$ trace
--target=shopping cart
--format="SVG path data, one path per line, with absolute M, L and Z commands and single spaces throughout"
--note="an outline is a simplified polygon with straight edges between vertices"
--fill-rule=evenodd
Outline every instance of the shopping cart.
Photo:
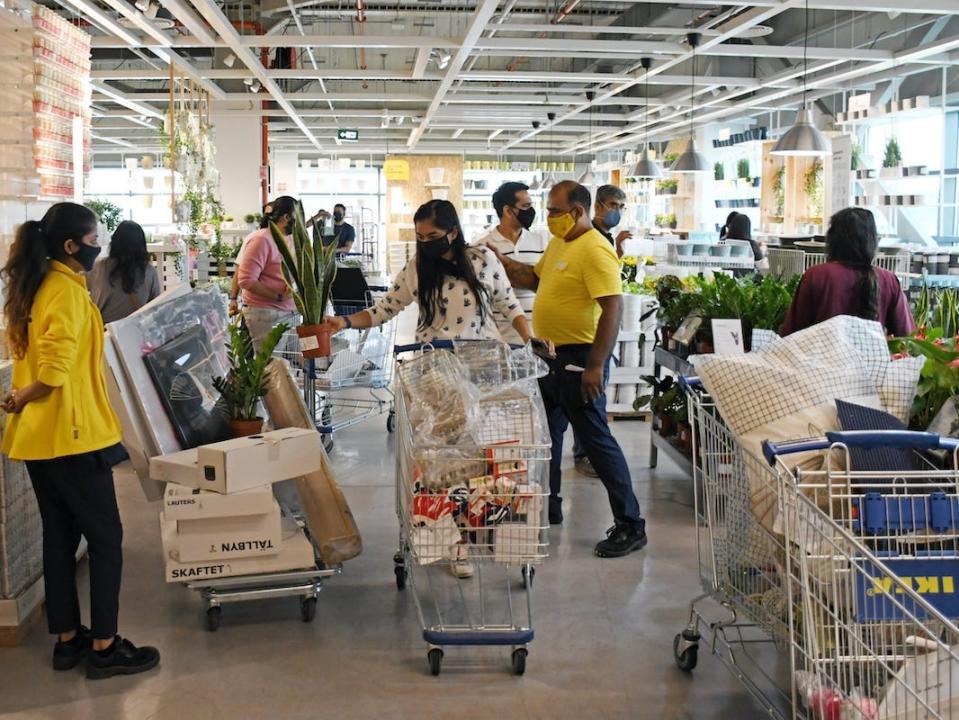
M 519 676 L 525 672 L 527 647 L 534 637 L 532 603 L 533 568 L 547 557 L 548 548 L 546 512 L 547 476 L 550 448 L 535 376 L 525 376 L 509 358 L 510 350 L 502 343 L 471 343 L 468 350 L 457 349 L 458 360 L 450 350 L 416 346 L 397 347 L 397 353 L 413 353 L 398 366 L 396 462 L 396 500 L 400 531 L 399 550 L 394 558 L 397 588 L 410 588 L 427 645 L 431 674 L 439 674 L 445 646 L 511 646 L 512 671 Z M 468 559 L 476 573 L 469 579 L 456 579 L 450 569 L 455 558 Z M 467 377 L 489 390 L 478 397 L 466 397 Z M 516 583 L 520 583 L 526 602 L 517 597 Z
M 304 400 L 328 451 L 332 448 L 332 435 L 341 430 L 387 412 L 387 430 L 392 433 L 396 427 L 393 395 L 390 388 L 394 363 L 395 324 L 392 320 L 380 326 L 363 330 L 347 329 L 333 337 L 333 352 L 329 358 L 309 359 L 302 357 L 298 337 L 293 327 L 285 334 L 273 355 L 287 359 L 303 391 Z M 340 268 L 334 291 L 339 290 L 343 295 L 335 294 L 332 303 L 335 315 L 347 315 L 367 309 L 375 303 L 375 293 L 386 289 L 367 286 L 359 268 Z M 350 278 L 354 271 L 358 278 Z
M 767 247 L 767 254 L 770 274 L 775 275 L 787 280 L 796 275 L 802 275 L 808 268 L 828 262 L 826 253 L 807 252 L 803 250 L 777 247 Z M 905 251 L 893 254 L 878 254 L 874 260 L 874 265 L 881 267 L 895 274 L 903 287 L 908 287 L 911 261 L 911 254 Z
M 675 661 L 685 672 L 695 668 L 702 635 L 708 633 L 710 648 L 773 718 L 935 719 L 959 716 L 959 631 L 951 620 L 959 614 L 954 593 L 959 578 L 959 475 L 954 442 L 923 433 L 830 433 L 824 438 L 765 446 L 765 460 L 743 448 L 724 424 L 709 397 L 697 382 L 685 379 L 694 438 L 694 505 L 698 527 L 697 550 L 704 593 L 692 601 L 688 626 L 674 640 Z M 945 471 L 922 458 L 917 470 L 851 470 L 855 450 L 877 447 L 946 448 L 951 454 Z M 783 459 L 798 452 L 821 453 L 821 469 L 792 465 Z M 731 615 L 713 622 L 706 598 L 718 601 Z

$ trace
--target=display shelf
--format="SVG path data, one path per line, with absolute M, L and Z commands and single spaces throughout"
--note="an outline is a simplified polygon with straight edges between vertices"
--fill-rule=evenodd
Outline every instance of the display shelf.
M 657 452 L 661 452 L 682 470 L 687 475 L 692 476 L 693 467 L 692 460 L 683 453 L 682 450 L 668 439 L 663 437 L 658 432 L 654 421 L 650 428 L 652 449 Z M 650 467 L 654 468 L 658 465 L 652 459 Z

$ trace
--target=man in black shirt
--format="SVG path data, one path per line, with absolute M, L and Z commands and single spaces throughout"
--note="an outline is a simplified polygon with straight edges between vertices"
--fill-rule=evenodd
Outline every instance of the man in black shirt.
M 613 228 L 619 225 L 626 202 L 626 195 L 619 187 L 612 185 L 603 185 L 597 189 L 594 210 L 593 225 L 601 234 L 605 236 L 614 248 L 619 256 L 623 256 L 622 243 L 632 235 L 625 230 L 618 233 L 614 239 L 612 232 Z
M 344 204 L 335 204 L 333 210 L 333 216 L 334 224 L 333 233 L 337 243 L 337 253 L 350 253 L 355 240 L 356 235 L 355 228 L 350 224 L 345 222 L 346 208 Z

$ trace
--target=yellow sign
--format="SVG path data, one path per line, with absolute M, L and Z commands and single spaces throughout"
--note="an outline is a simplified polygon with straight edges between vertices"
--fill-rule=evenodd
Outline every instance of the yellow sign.
M 387 159 L 384 163 L 384 175 L 388 181 L 408 181 L 410 176 L 410 169 L 408 161 L 399 159 Z

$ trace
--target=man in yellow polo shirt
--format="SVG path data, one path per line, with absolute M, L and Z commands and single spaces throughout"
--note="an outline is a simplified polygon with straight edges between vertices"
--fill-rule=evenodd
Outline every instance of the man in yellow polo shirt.
M 571 423 L 607 492 L 615 523 L 594 550 L 599 557 L 620 557 L 643 547 L 647 542 L 645 527 L 624 455 L 608 426 L 604 389 L 609 370 L 609 360 L 619 331 L 622 309 L 620 265 L 614 249 L 593 226 L 590 218 L 591 196 L 587 189 L 571 180 L 555 184 L 548 198 L 548 226 L 553 237 L 535 268 L 500 257 L 514 286 L 537 291 L 533 309 L 533 324 L 537 336 L 555 342 L 556 358 L 550 361 L 550 374 L 540 382 L 552 440 L 549 513 L 551 525 L 562 523 L 561 468 L 563 437 L 566 429 Z

